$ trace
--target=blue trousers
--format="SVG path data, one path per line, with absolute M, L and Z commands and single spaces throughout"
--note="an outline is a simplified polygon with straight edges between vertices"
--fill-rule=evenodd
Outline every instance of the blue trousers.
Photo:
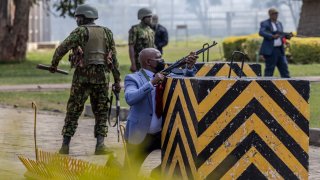
M 286 57 L 282 51 L 284 50 L 280 47 L 274 47 L 273 51 L 271 55 L 264 55 L 265 61 L 265 66 L 266 64 L 265 71 L 265 76 L 273 76 L 274 70 L 277 65 L 279 71 L 282 78 L 290 78 L 290 75 L 288 69 L 288 63 Z

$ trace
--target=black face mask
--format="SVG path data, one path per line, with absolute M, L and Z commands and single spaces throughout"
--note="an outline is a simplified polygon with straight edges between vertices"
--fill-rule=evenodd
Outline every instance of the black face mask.
M 156 72 L 159 72 L 163 70 L 165 66 L 165 65 L 164 61 L 159 61 L 158 60 L 157 65 L 155 68 Z

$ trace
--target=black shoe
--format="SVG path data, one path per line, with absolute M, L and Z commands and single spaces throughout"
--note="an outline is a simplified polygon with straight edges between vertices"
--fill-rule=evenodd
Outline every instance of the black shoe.
M 102 145 L 96 146 L 95 153 L 95 155 L 103 155 L 113 153 L 113 151 L 108 148 L 103 144 Z
M 63 136 L 63 140 L 61 149 L 59 150 L 59 154 L 69 154 L 69 145 L 71 140 L 71 136 Z
M 97 141 L 96 146 L 95 155 L 103 155 L 112 153 L 113 151 L 108 148 L 104 145 L 104 139 L 105 137 L 101 135 L 97 135 Z
M 59 154 L 69 154 L 69 145 L 62 145 L 62 146 L 59 151 Z

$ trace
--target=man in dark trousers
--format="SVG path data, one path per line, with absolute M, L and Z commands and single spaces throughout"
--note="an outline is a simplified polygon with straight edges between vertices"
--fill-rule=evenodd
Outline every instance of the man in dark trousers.
M 165 63 L 160 52 L 154 48 L 144 48 L 139 54 L 139 60 L 142 68 L 137 72 L 125 76 L 125 99 L 130 107 L 130 111 L 127 120 L 125 135 L 125 139 L 127 143 L 128 156 L 129 160 L 133 164 L 132 168 L 133 172 L 138 172 L 143 162 L 152 151 L 161 148 L 161 141 L 162 119 L 161 115 L 157 114 L 156 107 L 156 85 L 164 80 L 164 75 L 158 72 L 164 69 Z M 186 64 L 187 64 L 185 69 L 183 69 L 183 75 L 189 77 L 194 76 L 196 72 L 194 65 L 198 57 L 192 52 L 185 60 Z
M 276 9 L 272 8 L 268 11 L 269 15 L 269 19 L 266 20 L 261 22 L 259 34 L 261 36 L 264 38 L 261 47 L 260 51 L 260 55 L 262 55 L 265 60 L 265 76 L 273 76 L 274 70 L 276 66 L 278 67 L 281 77 L 286 78 L 290 78 L 289 72 L 288 69 L 288 63 L 286 58 L 285 53 L 283 38 L 289 38 L 284 35 L 283 31 L 283 27 L 281 22 L 277 20 L 279 12 Z
M 167 45 L 168 43 L 168 33 L 166 28 L 160 24 L 158 22 L 158 17 L 157 15 L 153 15 L 152 18 L 152 23 L 153 25 L 151 26 L 155 33 L 155 45 L 158 50 L 163 54 L 163 47 Z

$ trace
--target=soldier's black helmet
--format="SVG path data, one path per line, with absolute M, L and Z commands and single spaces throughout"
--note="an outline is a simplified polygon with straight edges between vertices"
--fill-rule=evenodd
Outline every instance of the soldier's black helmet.
M 138 18 L 139 20 L 143 19 L 143 18 L 148 16 L 152 16 L 152 11 L 150 9 L 146 8 L 141 8 L 140 10 L 139 8 L 138 14 Z
M 86 18 L 93 19 L 98 19 L 98 12 L 96 8 L 92 6 L 87 4 L 82 4 L 84 5 L 80 5 L 76 8 L 75 15 L 76 16 L 82 15 Z

